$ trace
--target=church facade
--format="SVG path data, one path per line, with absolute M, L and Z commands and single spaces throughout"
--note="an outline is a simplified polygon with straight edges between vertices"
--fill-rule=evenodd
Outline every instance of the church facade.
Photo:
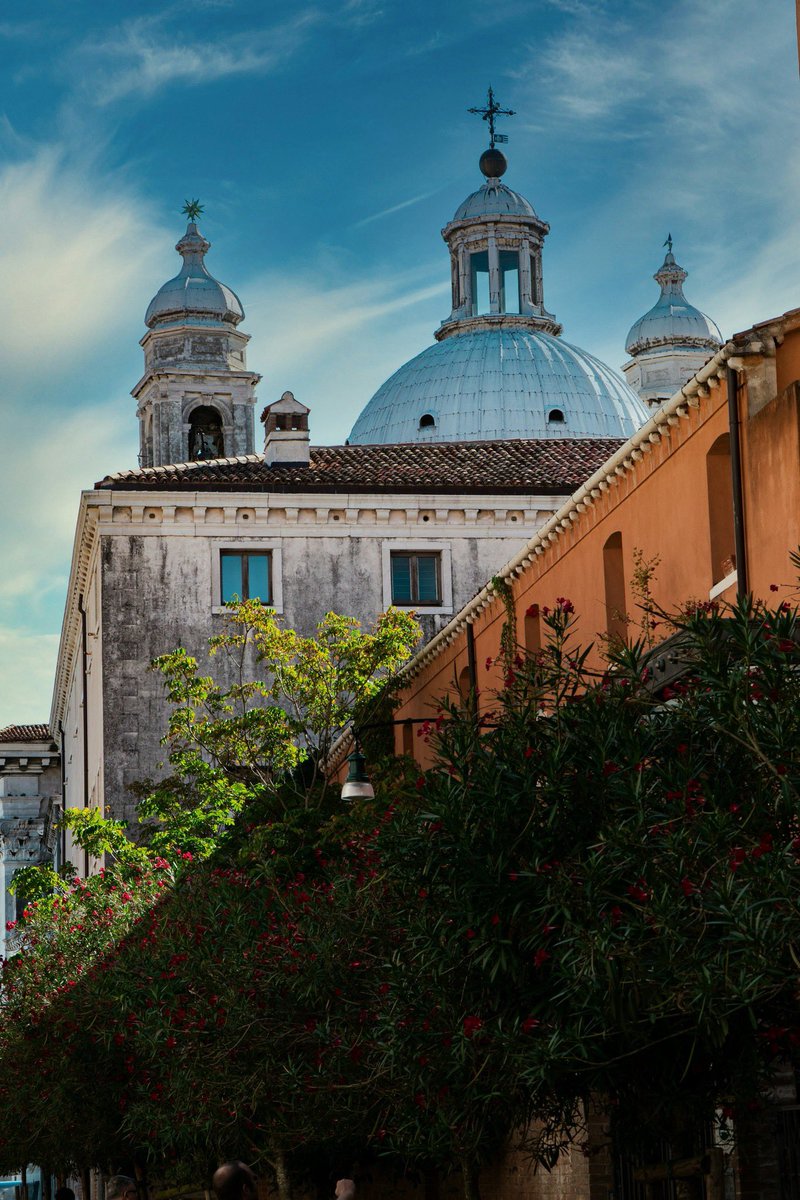
M 158 774 L 168 713 L 160 679 L 148 668 L 152 659 L 181 645 L 202 659 L 209 638 L 221 631 L 228 599 L 261 598 L 289 625 L 307 634 L 329 609 L 371 622 L 392 603 L 413 609 L 430 640 L 647 418 L 647 407 L 623 379 L 593 355 L 561 339 L 561 325 L 545 307 L 542 247 L 549 228 L 525 198 L 502 182 L 507 161 L 493 144 L 480 160 L 484 183 L 461 204 L 443 231 L 451 263 L 452 305 L 431 346 L 395 372 L 369 401 L 341 446 L 312 447 L 313 412 L 289 392 L 263 409 L 263 446 L 254 421 L 258 375 L 247 367 L 243 306 L 234 291 L 211 276 L 205 262 L 209 247 L 192 214 L 177 248 L 183 266 L 154 296 L 145 314 L 144 374 L 133 390 L 140 433 L 140 466 L 103 479 L 82 495 L 57 666 L 50 728 L 61 740 L 65 806 L 97 806 L 122 818 L 132 815 L 131 784 Z

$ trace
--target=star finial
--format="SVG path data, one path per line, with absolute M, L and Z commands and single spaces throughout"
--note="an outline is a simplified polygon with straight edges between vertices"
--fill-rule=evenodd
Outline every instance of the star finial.
M 672 252 L 673 241 L 671 233 L 668 233 L 667 238 L 663 244 L 665 246 L 668 248 L 668 253 Z
M 204 206 L 200 204 L 198 199 L 186 200 L 182 211 L 187 217 L 190 222 L 196 222 L 202 214 L 204 210 Z
M 490 135 L 490 148 L 493 150 L 496 142 L 504 143 L 508 141 L 507 135 L 497 134 L 495 130 L 495 118 L 500 115 L 515 115 L 514 110 L 502 109 L 495 100 L 491 85 L 488 90 L 488 105 L 484 108 L 473 107 L 466 110 L 470 113 L 480 115 L 488 123 Z

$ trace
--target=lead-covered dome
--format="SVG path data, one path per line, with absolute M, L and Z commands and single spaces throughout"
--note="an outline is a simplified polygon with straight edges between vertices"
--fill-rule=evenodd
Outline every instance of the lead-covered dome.
M 660 285 L 661 293 L 655 305 L 632 326 L 626 339 L 626 352 L 632 356 L 660 347 L 678 348 L 682 347 L 707 349 L 712 352 L 722 345 L 723 340 L 719 329 L 712 319 L 688 302 L 683 291 L 683 284 L 689 274 L 677 263 L 670 247 L 661 268 L 653 277 Z
M 350 444 L 480 440 L 508 438 L 628 438 L 646 418 L 647 410 L 632 390 L 610 368 L 590 354 L 544 331 L 519 328 L 495 328 L 462 333 L 443 339 L 405 364 L 378 389 L 355 423 L 349 438 Z
M 453 222 L 488 216 L 504 216 L 537 217 L 533 207 L 525 197 L 509 188 L 497 178 L 488 178 L 484 184 L 466 198 L 453 215 Z
M 203 260 L 211 245 L 199 231 L 195 222 L 190 222 L 183 237 L 176 246 L 184 261 L 179 273 L 160 288 L 148 307 L 144 322 L 151 327 L 169 322 L 190 320 L 195 323 L 224 322 L 235 326 L 244 318 L 244 311 L 238 296 L 229 288 L 211 276 Z

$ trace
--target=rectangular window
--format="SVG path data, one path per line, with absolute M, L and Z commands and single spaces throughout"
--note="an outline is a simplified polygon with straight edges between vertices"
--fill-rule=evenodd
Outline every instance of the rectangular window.
M 520 290 L 519 257 L 517 251 L 500 250 L 499 255 L 499 261 L 501 288 L 500 310 L 505 313 L 516 314 L 520 312 Z
M 481 315 L 489 313 L 490 309 L 489 274 L 488 251 L 481 251 L 470 254 L 471 271 L 472 315 Z
M 223 604 L 236 600 L 257 599 L 267 605 L 272 604 L 271 583 L 271 553 L 261 551 L 244 551 L 222 550 L 220 554 L 221 602 Z
M 441 578 L 440 561 L 441 557 L 439 553 L 417 553 L 391 552 L 391 578 L 392 604 L 399 606 L 421 605 L 432 606 L 441 604 Z

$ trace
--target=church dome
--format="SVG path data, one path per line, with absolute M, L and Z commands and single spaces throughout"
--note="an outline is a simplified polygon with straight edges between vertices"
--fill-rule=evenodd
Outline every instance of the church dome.
M 662 289 L 657 303 L 631 327 L 626 340 L 626 352 L 632 356 L 659 347 L 680 347 L 708 349 L 713 352 L 721 346 L 723 341 L 720 331 L 713 320 L 688 302 L 683 292 L 683 284 L 688 274 L 676 261 L 671 249 L 671 239 L 667 239 L 670 247 L 661 267 L 654 277 Z
M 527 199 L 509 188 L 497 178 L 488 178 L 484 184 L 464 200 L 453 216 L 453 222 L 489 216 L 536 217 L 535 211 Z
M 646 418 L 648 411 L 636 395 L 610 368 L 590 354 L 543 330 L 499 327 L 459 333 L 439 341 L 405 364 L 380 387 L 354 424 L 349 440 L 351 444 L 429 442 L 526 438 L 628 438 Z
M 190 221 L 184 236 L 176 245 L 176 249 L 183 259 L 183 265 L 179 273 L 160 288 L 148 307 L 144 321 L 150 328 L 170 322 L 191 320 L 198 323 L 224 322 L 236 325 L 244 318 L 244 311 L 238 296 L 229 288 L 210 275 L 203 260 L 211 245 L 199 231 L 195 222 Z

